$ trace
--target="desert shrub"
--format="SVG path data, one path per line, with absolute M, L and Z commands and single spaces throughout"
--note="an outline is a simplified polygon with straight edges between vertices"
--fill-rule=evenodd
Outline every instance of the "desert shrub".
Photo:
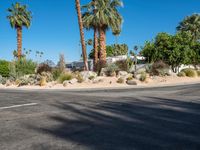
M 125 82 L 124 79 L 125 78 L 119 78 L 117 81 L 117 83 L 122 84 Z
M 62 71 L 60 69 L 56 68 L 52 70 L 53 79 L 56 80 L 57 80 L 62 73 Z
M 37 69 L 37 73 L 40 74 L 44 72 L 52 72 L 52 67 L 51 67 L 47 64 L 43 63 L 39 65 Z
M 119 71 L 124 71 L 129 72 L 131 67 L 135 64 L 134 63 L 131 59 L 126 59 L 128 60 L 122 60 L 115 62 L 115 64 L 118 68 Z
M 158 62 L 153 63 L 151 71 L 152 76 L 153 75 L 162 76 L 169 75 L 169 65 L 168 65 L 162 61 L 158 61 Z
M 133 80 L 133 76 L 129 76 L 126 80 L 128 81 Z
M 145 66 L 146 71 L 147 73 L 151 73 L 152 68 L 152 64 L 149 64 Z
M 105 68 L 106 66 L 106 64 L 100 61 L 99 60 L 95 67 L 95 70 L 99 76 L 102 70 L 102 68 Z M 84 70 L 79 70 L 82 71 Z
M 45 77 L 47 82 L 50 82 L 54 80 L 53 75 L 49 72 L 42 72 L 41 74 L 41 78 Z
M 35 71 L 37 64 L 31 60 L 22 59 L 20 60 L 15 62 L 15 64 L 16 72 L 17 76 L 22 76 L 30 74 L 34 74 L 35 72 Z
M 179 77 L 185 77 L 186 76 L 185 72 L 180 72 L 176 75 Z
M 40 82 L 40 86 L 45 86 L 47 83 L 47 77 L 43 76 L 42 75 Z
M 140 77 L 139 80 L 143 82 L 146 80 L 147 76 L 148 75 L 144 72 L 142 72 Z
M 187 77 L 196 77 L 197 75 L 197 74 L 196 70 L 190 68 L 186 68 L 186 69 L 181 70 L 181 72 L 184 72 Z
M 0 60 L 0 75 L 3 77 L 9 77 L 9 71 L 10 73 L 9 66 L 9 62 L 4 60 Z
M 76 77 L 76 78 L 78 81 L 78 83 L 80 83 L 84 82 L 84 79 L 83 78 L 79 73 Z
M 23 76 L 21 77 L 17 79 L 16 78 L 15 84 L 19 86 L 24 86 L 30 84 L 32 84 L 32 80 L 28 78 L 30 77 L 27 76 Z M 33 80 L 33 82 L 34 82 L 34 81 Z
M 87 79 L 91 80 L 95 79 L 95 76 L 91 76 Z
M 197 73 L 198 77 L 200 77 L 200 70 L 198 70 Z
M 58 79 L 59 83 L 62 83 L 67 80 L 67 81 L 72 79 L 73 77 L 74 76 L 70 73 L 62 73 L 59 77 Z
M 0 75 L 0 84 L 4 84 L 2 85 L 6 84 L 7 78 L 3 77 Z
M 112 76 L 116 75 L 116 71 L 120 70 L 119 69 L 117 65 L 113 63 L 112 64 L 108 64 L 106 68 L 105 67 L 106 72 L 105 72 L 107 76 Z
M 15 62 L 11 62 L 9 66 L 9 70 L 10 70 L 9 74 L 9 78 L 11 78 L 15 80 L 18 78 L 16 71 L 16 69 Z

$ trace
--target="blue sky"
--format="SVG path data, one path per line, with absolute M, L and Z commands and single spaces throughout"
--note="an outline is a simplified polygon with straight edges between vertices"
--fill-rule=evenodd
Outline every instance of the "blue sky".
M 25 29 L 23 31 L 23 47 L 35 51 L 43 51 L 44 53 L 43 59 L 50 59 L 57 63 L 60 53 L 64 53 L 67 61 L 77 60 L 80 58 L 81 50 L 79 43 L 79 31 L 76 14 L 74 0 L 17 0 L 17 1 L 28 5 L 30 10 L 33 12 L 33 20 L 31 28 L 29 30 Z M 185 16 L 200 12 L 200 0 L 127 0 L 123 0 L 124 4 L 124 8 L 120 9 L 120 11 L 124 18 L 124 22 L 122 32 L 119 38 L 119 43 L 124 43 L 128 44 L 130 50 L 134 45 L 138 45 L 142 46 L 146 40 L 150 40 L 159 32 L 167 32 L 173 34 L 175 33 L 175 29 L 178 24 Z M 5 59 L 9 60 L 13 59 L 12 52 L 16 47 L 16 31 L 10 27 L 8 20 L 6 18 L 7 14 L 6 10 L 11 4 L 16 2 L 16 0 L 0 0 L 0 59 Z M 107 44 L 113 44 L 115 41 L 115 37 L 108 30 L 107 37 Z M 92 38 L 92 32 L 86 31 L 86 39 Z M 81 0 L 81 4 L 85 4 L 91 0 Z M 34 59 L 34 54 L 32 54 L 32 58 Z M 88 51 L 91 49 L 89 46 Z

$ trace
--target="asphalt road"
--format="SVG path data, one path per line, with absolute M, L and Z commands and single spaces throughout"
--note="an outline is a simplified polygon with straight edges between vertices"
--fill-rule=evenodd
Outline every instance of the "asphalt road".
M 200 84 L 172 87 L 137 89 L 93 90 L 61 91 L 62 90 L 44 91 L 0 90 L 0 150 L 91 150 L 180 150 L 200 150 Z

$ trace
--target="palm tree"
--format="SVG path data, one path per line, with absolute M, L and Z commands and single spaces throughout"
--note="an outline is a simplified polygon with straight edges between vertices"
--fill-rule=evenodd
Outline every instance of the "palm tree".
M 190 32 L 192 34 L 193 38 L 193 40 L 199 40 L 200 38 L 200 15 L 198 14 L 194 14 L 192 15 L 187 17 L 181 22 L 180 22 L 178 27 L 177 28 L 178 31 L 185 32 Z
M 118 44 L 118 38 L 121 32 L 121 30 L 119 29 L 117 29 L 113 31 L 113 34 L 116 38 L 116 42 L 114 43 Z
M 19 3 L 12 4 L 12 7 L 8 9 L 8 11 L 10 14 L 6 17 L 9 19 L 11 27 L 16 29 L 17 31 L 17 55 L 19 61 L 22 55 L 22 28 L 24 27 L 29 28 L 31 24 L 31 18 L 32 20 L 31 12 L 27 10 L 27 6 L 25 5 L 21 5 L 20 3 Z
M 84 27 L 88 30 L 94 29 L 92 30 L 94 30 L 93 41 L 94 41 L 93 44 L 94 53 L 93 64 L 94 67 L 93 70 L 96 71 L 97 64 L 99 60 L 98 55 L 99 52 L 98 47 L 98 27 L 96 22 L 98 21 L 96 17 L 95 16 L 97 11 L 95 6 L 96 0 L 92 0 L 92 2 L 87 5 L 81 7 L 84 9 L 86 9 L 86 10 L 83 15 L 83 21 Z M 90 7 L 92 7 L 92 11 L 91 11 Z
M 135 74 L 136 76 L 137 66 L 137 62 L 138 64 L 137 60 L 137 56 L 138 46 L 136 46 L 138 45 L 134 46 L 135 56 L 134 54 L 135 67 Z
M 88 67 L 87 55 L 86 51 L 86 47 L 83 28 L 82 16 L 81 11 L 80 0 L 75 0 L 77 13 L 79 26 L 81 41 L 82 48 L 82 52 L 84 63 L 84 68 L 87 72 L 89 70 Z
M 112 30 L 114 34 L 114 31 L 121 29 L 122 20 L 122 16 L 119 13 L 117 9 L 117 7 L 119 7 L 123 5 L 121 1 L 119 0 L 93 0 L 93 1 L 89 3 L 86 7 L 89 13 L 88 12 L 85 19 L 84 19 L 87 24 L 92 26 L 95 27 L 96 33 L 99 32 L 99 38 L 100 56 L 100 61 L 101 65 L 105 65 L 106 63 L 106 32 L 110 27 Z

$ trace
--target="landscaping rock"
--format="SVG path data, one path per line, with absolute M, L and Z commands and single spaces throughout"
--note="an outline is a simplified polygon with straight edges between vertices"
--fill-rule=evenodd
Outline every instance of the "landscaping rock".
M 80 72 L 80 75 L 83 79 L 85 81 L 90 80 L 88 79 L 92 76 L 96 78 L 97 76 L 98 75 L 94 72 L 90 71 L 82 71 L 84 72 Z
M 92 83 L 95 84 L 104 82 L 104 79 L 102 77 L 98 77 L 94 79 L 93 79 Z
M 137 85 L 137 82 L 133 80 L 128 80 L 126 83 L 129 85 Z
M 6 84 L 6 87 L 13 85 L 12 84 L 10 80 L 7 80 L 5 86 Z
M 118 77 L 126 77 L 128 74 L 128 72 L 124 71 L 119 71 L 118 73 Z
M 69 84 L 74 84 L 78 82 L 79 81 L 75 78 L 73 79 L 68 81 Z
M 105 77 L 106 76 L 106 72 L 107 72 L 106 68 L 102 68 L 100 74 L 100 76 L 104 76 Z
M 63 82 L 63 86 L 66 87 L 67 87 L 69 83 L 70 82 L 66 80 L 66 81 Z
M 142 74 L 138 74 L 134 77 L 138 80 L 140 79 Z

